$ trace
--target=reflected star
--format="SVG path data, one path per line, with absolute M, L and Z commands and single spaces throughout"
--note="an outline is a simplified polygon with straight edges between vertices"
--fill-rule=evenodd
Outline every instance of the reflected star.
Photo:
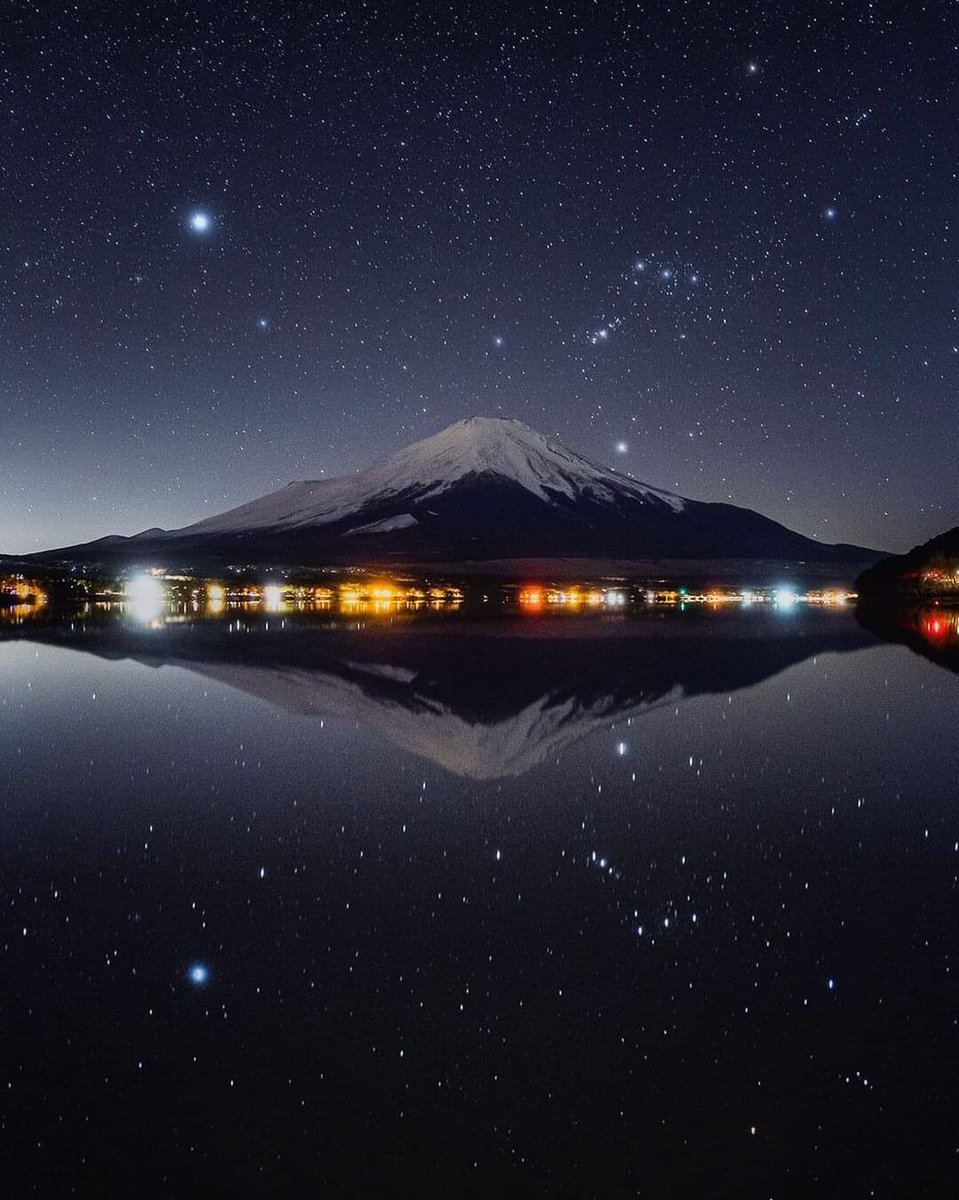
M 194 986 L 201 987 L 208 983 L 210 978 L 210 969 L 208 965 L 202 962 L 193 962 L 188 969 L 188 979 Z

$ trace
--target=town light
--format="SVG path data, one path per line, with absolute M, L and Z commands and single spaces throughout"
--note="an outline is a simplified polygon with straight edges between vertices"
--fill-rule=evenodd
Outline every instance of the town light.
M 149 620 L 158 615 L 166 602 L 166 591 L 161 581 L 153 576 L 146 574 L 133 577 L 126 585 L 125 594 L 133 615 L 139 620 Z

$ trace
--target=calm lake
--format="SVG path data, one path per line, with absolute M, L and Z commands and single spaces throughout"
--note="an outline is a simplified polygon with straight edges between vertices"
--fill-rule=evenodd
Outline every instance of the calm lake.
M 0 1110 L 5 1195 L 375 1196 L 935 1197 L 956 1195 L 955 983 L 959 679 L 948 667 L 959 629 L 951 614 L 918 616 L 898 645 L 866 630 L 849 610 L 791 608 L 502 619 L 230 613 L 211 620 L 105 615 L 0 624 L 0 836 L 3 957 Z

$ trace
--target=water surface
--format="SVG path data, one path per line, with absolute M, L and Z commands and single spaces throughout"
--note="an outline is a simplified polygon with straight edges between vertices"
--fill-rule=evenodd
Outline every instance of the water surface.
M 0 744 L 3 947 L 2 1123 L 5 1175 L 22 1194 L 306 1195 L 533 1194 L 753 1197 L 954 1195 L 954 950 L 958 681 L 947 667 L 954 623 L 936 632 L 920 619 L 893 645 L 842 612 L 797 610 L 477 621 L 468 615 L 420 620 L 244 613 L 169 622 L 108 615 L 38 620 L 0 630 Z

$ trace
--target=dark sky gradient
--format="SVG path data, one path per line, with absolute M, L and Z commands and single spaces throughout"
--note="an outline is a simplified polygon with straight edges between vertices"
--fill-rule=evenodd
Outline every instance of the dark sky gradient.
M 27 550 L 203 517 L 294 479 L 341 473 L 471 413 L 516 416 L 593 458 L 698 499 L 732 499 L 818 537 L 902 549 L 956 522 L 957 261 L 956 205 L 959 33 L 952 5 L 915 3 L 383 4 L 21 4 L 5 18 L 0 61 L 0 551 Z M 209 231 L 190 229 L 194 212 L 208 214 Z

